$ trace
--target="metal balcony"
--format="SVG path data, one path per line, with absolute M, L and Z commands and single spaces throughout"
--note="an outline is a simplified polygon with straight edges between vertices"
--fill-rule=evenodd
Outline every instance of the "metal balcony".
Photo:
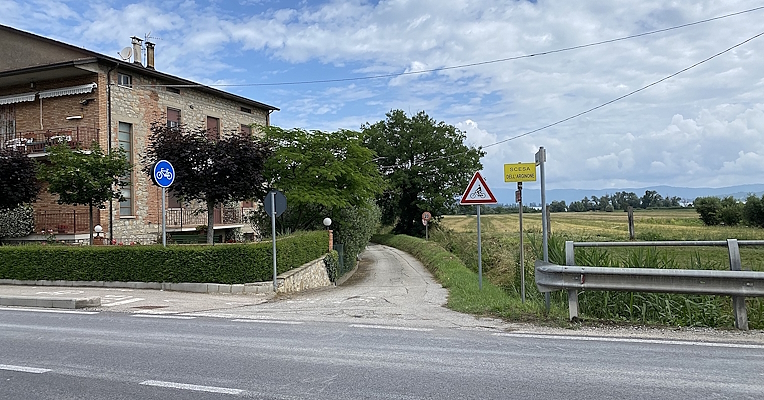
M 58 144 L 66 144 L 72 148 L 89 149 L 93 141 L 99 141 L 99 129 L 92 127 L 68 127 L 66 128 L 58 128 L 10 133 L 3 134 L 0 138 L 0 144 L 6 149 L 15 151 L 19 151 L 25 154 L 42 154 L 46 153 L 48 147 Z

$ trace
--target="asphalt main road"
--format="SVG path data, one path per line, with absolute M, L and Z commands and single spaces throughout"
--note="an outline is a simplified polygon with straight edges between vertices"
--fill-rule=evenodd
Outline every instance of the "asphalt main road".
M 728 398 L 759 399 L 764 391 L 764 339 L 761 332 L 619 329 L 584 329 L 575 331 L 506 323 L 491 319 L 479 319 L 444 309 L 447 292 L 409 255 L 385 246 L 370 245 L 356 274 L 345 285 L 288 296 L 214 295 L 150 291 L 107 291 L 115 296 L 100 308 L 73 311 L 0 307 L 0 398 L 49 399 L 126 399 L 137 398 L 190 399 L 243 397 L 273 399 L 457 399 L 570 397 L 575 398 Z M 27 288 L 21 290 L 95 290 L 90 288 Z
M 225 398 L 294 399 L 525 399 L 572 398 L 667 399 L 708 398 L 760 399 L 764 389 L 764 345 L 711 343 L 541 335 L 483 330 L 414 327 L 340 322 L 222 318 L 101 312 L 47 312 L 0 309 L 0 399 L 168 399 Z

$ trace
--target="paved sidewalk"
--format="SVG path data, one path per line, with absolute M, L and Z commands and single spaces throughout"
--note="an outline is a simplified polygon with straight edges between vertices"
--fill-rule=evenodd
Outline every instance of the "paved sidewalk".
M 9 306 L 16 306 L 60 308 L 76 308 L 64 306 L 62 302 L 83 299 L 100 298 L 100 304 L 89 304 L 78 307 L 96 308 L 104 311 L 127 312 L 160 313 L 182 313 L 232 309 L 240 307 L 257 305 L 265 302 L 274 297 L 273 293 L 263 294 L 218 294 L 192 293 L 171 291 L 116 288 L 71 287 L 49 286 L 30 286 L 0 285 L 0 305 Z M 60 300 L 60 305 L 48 305 L 41 300 Z M 29 303 L 38 300 L 38 305 Z M 12 298 L 18 300 L 11 303 Z

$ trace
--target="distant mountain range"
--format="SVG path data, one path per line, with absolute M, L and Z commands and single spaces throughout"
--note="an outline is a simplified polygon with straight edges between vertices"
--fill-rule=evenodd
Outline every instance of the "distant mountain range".
M 611 195 L 617 192 L 632 192 L 641 198 L 647 190 L 654 190 L 663 197 L 677 197 L 691 201 L 698 197 L 714 196 L 721 197 L 733 196 L 738 199 L 745 199 L 750 193 L 760 197 L 764 194 L 764 184 L 750 184 L 716 188 L 695 188 L 664 186 L 656 186 L 639 188 L 607 189 L 547 189 L 546 195 L 547 203 L 564 200 L 568 204 L 574 201 L 578 201 L 586 197 L 596 196 L 600 197 L 607 194 Z M 490 188 L 500 204 L 515 204 L 515 189 L 514 184 L 512 188 Z M 541 195 L 539 189 L 523 189 L 523 203 L 527 205 L 531 203 L 541 204 Z

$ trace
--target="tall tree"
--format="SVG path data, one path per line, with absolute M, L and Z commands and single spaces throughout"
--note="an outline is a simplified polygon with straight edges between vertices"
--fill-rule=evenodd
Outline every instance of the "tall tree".
M 271 154 L 270 146 L 264 141 L 249 135 L 237 132 L 223 135 L 219 138 L 208 135 L 206 129 L 183 126 L 170 127 L 156 121 L 151 127 L 150 141 L 143 159 L 144 164 L 143 171 L 150 177 L 153 173 L 153 166 L 156 161 L 164 159 L 171 163 L 175 171 L 175 180 L 169 190 L 185 200 L 196 200 L 206 204 L 208 220 L 207 243 L 212 245 L 214 238 L 214 210 L 216 206 L 229 202 L 263 198 L 267 191 L 263 173 L 265 161 Z
M 422 212 L 429 211 L 437 222 L 454 204 L 457 196 L 463 192 L 474 172 L 483 168 L 480 159 L 485 153 L 479 148 L 468 147 L 464 144 L 465 134 L 451 125 L 435 121 L 423 111 L 409 118 L 402 110 L 394 110 L 386 114 L 386 119 L 373 124 L 362 125 L 365 146 L 375 151 L 379 159 L 380 169 L 387 182 L 386 190 L 377 200 L 383 211 L 383 222 L 395 224 L 394 231 L 420 236 L 424 234 L 424 228 L 420 222 Z
M 89 220 L 90 244 L 93 244 L 93 208 L 102 206 L 111 199 L 121 199 L 121 188 L 124 184 L 120 178 L 131 171 L 131 166 L 123 149 L 113 149 L 111 153 L 105 154 L 97 143 L 93 142 L 91 148 L 87 151 L 74 150 L 65 145 L 57 145 L 50 148 L 49 153 L 49 163 L 44 163 L 40 166 L 38 178 L 48 182 L 48 191 L 59 196 L 58 204 L 87 205 L 89 209 Z
M 660 201 L 662 200 L 662 196 L 656 191 L 650 190 L 646 190 L 644 194 L 641 199 L 641 207 L 645 209 L 657 206 Z
M 36 177 L 37 165 L 35 161 L 21 152 L 3 149 L 0 149 L 0 188 L 0 210 L 11 210 L 25 203 L 30 203 L 36 200 L 39 190 L 38 182 Z
M 297 128 L 287 130 L 273 126 L 265 128 L 265 136 L 274 148 L 273 156 L 266 162 L 265 175 L 268 182 L 274 187 L 283 191 L 287 199 L 289 225 L 290 229 L 307 229 L 321 225 L 321 220 L 343 208 L 363 206 L 380 194 L 384 183 L 374 160 L 374 153 L 363 145 L 358 132 L 342 130 L 336 132 L 310 131 Z

